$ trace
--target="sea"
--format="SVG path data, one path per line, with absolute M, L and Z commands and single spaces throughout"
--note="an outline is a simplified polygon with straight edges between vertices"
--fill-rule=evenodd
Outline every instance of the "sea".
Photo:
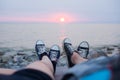
M 111 24 L 102 23 L 104 24 L 92 23 L 0 23 L 0 47 L 8 47 L 17 48 L 21 47 L 26 48 L 34 48 L 35 45 L 37 40 L 43 40 L 46 46 L 49 47 L 50 47 L 55 44 L 59 45 L 62 49 L 62 44 L 64 39 L 66 38 L 70 38 L 71 42 L 72 42 L 73 46 L 78 46 L 80 42 L 85 41 L 89 41 L 87 42 L 91 45 L 90 46 L 110 45 L 115 45 L 120 44 L 120 24 L 115 24 L 109 23 Z

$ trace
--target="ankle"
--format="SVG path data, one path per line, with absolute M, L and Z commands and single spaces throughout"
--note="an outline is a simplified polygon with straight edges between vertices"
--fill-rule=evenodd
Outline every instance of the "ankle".
M 77 63 L 80 57 L 80 55 L 78 53 L 74 52 L 73 51 L 73 55 L 71 56 L 71 60 L 75 65 Z
M 42 60 L 47 59 L 48 59 L 50 58 L 46 55 L 43 55 L 42 58 Z

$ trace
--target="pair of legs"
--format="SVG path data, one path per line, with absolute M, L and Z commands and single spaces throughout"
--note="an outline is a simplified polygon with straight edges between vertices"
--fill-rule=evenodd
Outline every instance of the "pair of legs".
M 56 67 L 55 69 L 57 60 L 58 59 L 60 54 L 58 53 L 60 53 L 59 50 L 56 45 L 51 48 L 48 54 L 45 50 L 45 46 L 43 42 L 41 41 L 37 41 L 36 45 L 36 49 L 35 47 L 38 56 L 40 60 L 32 63 L 30 64 L 26 67 L 24 68 L 27 69 L 33 69 L 44 72 L 44 73 L 48 75 L 54 80 L 54 74 Z M 86 59 L 84 59 L 80 56 L 78 52 L 72 51 L 72 50 L 72 49 L 68 47 L 73 45 L 69 45 L 69 43 L 70 42 L 66 40 L 65 39 L 64 44 L 67 43 L 68 45 L 64 45 L 64 49 L 66 46 L 67 48 L 65 51 L 68 57 L 69 54 L 71 56 L 69 57 L 71 62 L 71 63 L 76 64 L 80 63 L 84 61 L 86 61 Z M 16 72 L 16 70 L 6 69 L 0 69 L 0 74 L 9 75 L 11 75 Z M 71 51 L 72 52 L 72 56 L 71 53 Z
M 54 79 L 54 74 L 53 76 L 54 69 L 53 71 L 53 66 L 50 60 L 47 56 L 43 56 L 42 60 L 41 61 L 37 61 L 30 64 L 25 68 L 28 68 L 35 69 L 39 71 L 42 71 L 47 74 L 53 79 Z M 80 56 L 78 53 L 74 52 L 71 58 L 72 62 L 75 64 L 81 63 L 82 62 L 86 60 L 87 59 L 84 59 L 81 57 Z M 16 70 L 10 69 L 6 69 L 0 68 L 0 74 L 10 75 L 14 73 L 15 71 L 16 73 Z

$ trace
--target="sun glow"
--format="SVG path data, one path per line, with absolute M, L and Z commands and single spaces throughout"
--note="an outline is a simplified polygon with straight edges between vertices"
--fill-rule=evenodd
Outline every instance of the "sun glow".
M 67 13 L 53 13 L 55 14 L 51 14 L 51 19 L 50 20 L 51 22 L 62 23 L 71 23 L 77 21 L 76 17 L 75 16 L 75 15 Z
M 66 19 L 62 17 L 61 19 L 60 17 L 60 22 L 64 22 L 65 20 Z

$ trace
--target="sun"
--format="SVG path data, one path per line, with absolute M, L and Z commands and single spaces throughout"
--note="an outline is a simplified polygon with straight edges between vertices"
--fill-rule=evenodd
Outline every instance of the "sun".
M 65 18 L 61 17 L 60 20 L 60 22 L 65 22 Z

